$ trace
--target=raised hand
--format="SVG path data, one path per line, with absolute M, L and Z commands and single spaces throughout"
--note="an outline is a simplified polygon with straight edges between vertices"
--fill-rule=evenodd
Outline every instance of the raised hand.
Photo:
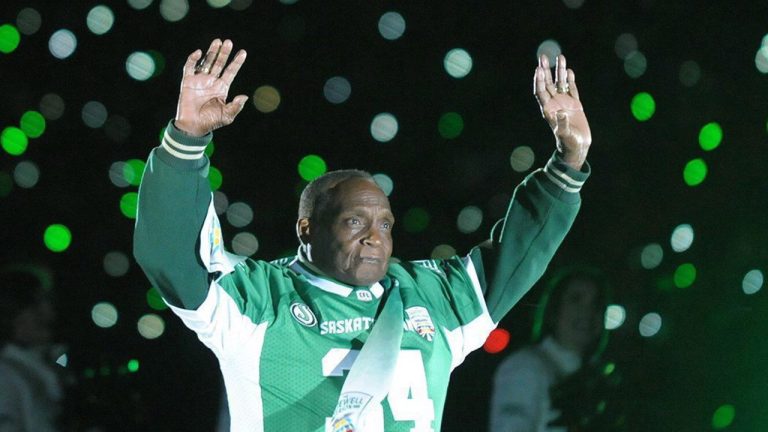
M 539 104 L 543 117 L 547 120 L 555 135 L 557 148 L 566 163 L 575 169 L 580 169 L 585 161 L 592 140 L 590 128 L 581 103 L 573 71 L 566 68 L 566 58 L 562 55 L 557 56 L 556 75 L 554 82 L 546 54 L 542 55 L 539 60 L 534 76 L 534 93 Z
M 210 45 L 204 57 L 199 49 L 189 55 L 183 69 L 183 74 L 175 121 L 176 127 L 189 135 L 200 136 L 204 135 L 211 131 L 232 123 L 237 115 L 243 108 L 248 97 L 240 94 L 227 104 L 227 97 L 230 86 L 246 58 L 246 52 L 242 50 L 238 51 L 233 60 L 227 65 L 227 61 L 234 45 L 228 39 L 223 42 L 219 39 L 215 39 Z

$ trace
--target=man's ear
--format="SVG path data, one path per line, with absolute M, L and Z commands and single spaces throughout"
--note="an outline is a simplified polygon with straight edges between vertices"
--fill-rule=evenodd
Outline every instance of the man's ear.
M 296 223 L 296 233 L 300 243 L 304 245 L 309 244 L 311 239 L 310 228 L 311 223 L 309 218 L 299 218 Z

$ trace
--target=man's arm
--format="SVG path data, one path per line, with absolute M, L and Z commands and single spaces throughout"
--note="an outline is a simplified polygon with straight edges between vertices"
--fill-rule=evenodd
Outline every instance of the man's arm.
M 565 67 L 565 58 L 561 54 L 558 58 L 555 81 L 553 80 L 546 55 L 540 58 L 534 76 L 534 92 L 543 116 L 549 124 L 555 137 L 557 150 L 545 167 L 532 173 L 516 188 L 505 218 L 495 227 L 490 240 L 471 254 L 476 267 L 482 267 L 481 275 L 488 279 L 484 281 L 486 303 L 493 322 L 498 322 L 541 276 L 570 228 L 580 207 L 579 191 L 589 174 L 589 166 L 585 161 L 591 142 L 591 132 L 580 101 L 573 71 Z
M 161 146 L 151 152 L 139 192 L 139 206 L 134 237 L 134 256 L 153 284 L 170 304 L 187 309 L 196 309 L 205 299 L 209 283 L 209 270 L 200 255 L 200 233 L 208 215 L 211 199 L 211 192 L 207 177 L 208 161 L 204 154 L 205 147 L 211 139 L 211 130 L 230 124 L 242 109 L 247 97 L 241 94 L 226 104 L 229 87 L 245 59 L 246 54 L 242 49 L 228 66 L 227 61 L 232 49 L 232 42 L 215 39 L 211 44 L 204 59 L 199 49 L 188 57 L 184 67 L 176 118 L 166 129 Z

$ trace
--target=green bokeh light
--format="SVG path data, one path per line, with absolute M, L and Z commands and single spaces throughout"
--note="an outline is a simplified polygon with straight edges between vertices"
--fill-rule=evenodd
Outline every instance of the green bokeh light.
M 424 231 L 428 226 L 430 218 L 429 213 L 423 208 L 416 207 L 408 210 L 403 219 L 404 229 L 410 233 L 416 233 Z
M 735 417 L 735 407 L 730 404 L 726 404 L 721 406 L 717 409 L 713 415 L 712 421 L 712 425 L 714 429 L 718 430 L 723 429 L 731 425 Z
M 721 126 L 716 122 L 710 122 L 701 128 L 698 139 L 701 148 L 706 151 L 710 151 L 715 149 L 722 143 L 723 133 Z
M 135 359 L 130 359 L 127 364 L 127 368 L 129 372 L 134 373 L 138 371 L 140 367 L 140 363 L 139 360 Z
M 327 170 L 327 166 L 324 160 L 319 155 L 310 154 L 301 159 L 298 165 L 298 170 L 300 177 L 307 181 L 311 181 L 325 173 Z
M 27 111 L 22 115 L 20 123 L 21 130 L 30 138 L 37 138 L 44 133 L 46 126 L 46 122 L 44 116 L 38 112 L 34 111 Z
M 452 139 L 458 137 L 463 130 L 464 124 L 463 119 L 460 114 L 453 112 L 448 112 L 441 116 L 438 123 L 438 129 L 441 136 L 447 139 Z
M 26 151 L 28 144 L 28 139 L 25 133 L 21 129 L 14 127 L 6 127 L 0 135 L 0 143 L 5 151 L 9 154 L 14 156 L 18 156 L 22 154 Z
M 20 34 L 16 27 L 12 25 L 8 24 L 0 25 L 0 52 L 8 54 L 16 50 L 19 44 L 20 40 Z
M 213 154 L 215 150 L 215 145 L 213 140 L 209 142 L 205 149 L 204 154 L 210 158 Z
M 640 92 L 633 97 L 631 103 L 631 111 L 634 117 L 639 121 L 643 122 L 649 120 L 655 113 L 656 106 L 654 98 L 648 92 Z
M 61 224 L 52 224 L 45 229 L 44 236 L 44 243 L 48 249 L 54 252 L 63 252 L 70 246 L 72 238 L 71 231 L 65 226 Z
M 614 363 L 610 362 L 606 364 L 603 370 L 603 374 L 606 376 L 607 376 L 613 373 L 615 369 L 616 365 Z
M 209 170 L 208 178 L 212 189 L 214 191 L 218 190 L 223 184 L 223 177 L 221 171 L 215 167 L 211 166 Z
M 681 264 L 676 270 L 673 277 L 675 286 L 679 288 L 685 288 L 689 287 L 694 283 L 696 279 L 697 271 L 694 265 L 690 263 Z
M 708 168 L 706 163 L 702 158 L 698 158 L 690 161 L 685 166 L 683 175 L 685 183 L 690 186 L 696 186 L 702 183 L 706 177 L 708 172 Z
M 146 163 L 144 161 L 137 159 L 132 159 L 127 161 L 123 167 L 123 176 L 126 182 L 134 186 L 139 186 L 143 177 L 143 175 Z
M 146 299 L 148 304 L 152 309 L 157 310 L 163 310 L 168 308 L 167 304 L 163 300 L 160 294 L 156 288 L 152 287 L 147 291 L 146 295 Z
M 124 216 L 130 219 L 135 219 L 137 214 L 138 193 L 134 192 L 127 192 L 121 197 L 120 204 L 120 210 Z

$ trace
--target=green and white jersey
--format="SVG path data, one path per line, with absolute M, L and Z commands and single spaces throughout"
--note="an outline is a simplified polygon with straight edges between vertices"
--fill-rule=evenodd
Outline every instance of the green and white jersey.
M 531 175 L 517 188 L 505 220 L 488 246 L 474 248 L 467 256 L 448 259 L 391 263 L 384 279 L 370 287 L 348 286 L 325 276 L 301 258 L 268 262 L 236 256 L 224 251 L 220 225 L 213 207 L 207 175 L 208 161 L 202 154 L 210 137 L 188 138 L 169 124 L 161 146 L 151 153 L 140 189 L 134 248 L 136 259 L 172 309 L 217 356 L 226 385 L 233 431 L 331 431 L 330 423 L 345 377 L 370 333 L 390 289 L 397 283 L 402 301 L 403 335 L 392 384 L 382 403 L 367 413 L 366 432 L 439 431 L 450 373 L 472 351 L 480 347 L 496 324 L 539 278 L 570 227 L 579 207 L 578 190 L 589 172 L 575 172 L 554 158 L 542 169 Z

